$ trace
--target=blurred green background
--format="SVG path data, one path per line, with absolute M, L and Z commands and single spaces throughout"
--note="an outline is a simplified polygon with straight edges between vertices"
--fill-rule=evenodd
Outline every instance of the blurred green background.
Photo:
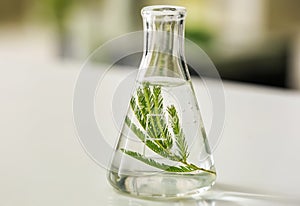
M 142 30 L 142 20 L 139 12 L 143 6 L 155 4 L 169 4 L 185 6 L 188 12 L 186 23 L 186 37 L 198 44 L 211 57 L 223 79 L 231 80 L 292 89 L 300 89 L 300 0 L 191 0 L 187 1 L 167 0 L 85 0 L 0 0 L 0 55 L 2 59 L 8 60 L 37 61 L 48 63 L 60 61 L 83 61 L 96 48 L 106 41 L 128 32 Z

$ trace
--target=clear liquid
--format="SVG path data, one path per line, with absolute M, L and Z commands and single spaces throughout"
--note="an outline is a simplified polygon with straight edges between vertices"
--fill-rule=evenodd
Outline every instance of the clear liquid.
M 117 189 L 129 194 L 147 198 L 148 197 L 166 198 L 187 197 L 195 195 L 210 188 L 214 184 L 216 177 L 213 160 L 211 155 L 199 109 L 191 82 L 181 80 L 174 78 L 161 77 L 157 78 L 152 77 L 144 80 L 143 82 L 147 82 L 152 92 L 154 86 L 160 86 L 163 99 L 163 114 L 166 119 L 167 125 L 170 122 L 167 116 L 168 113 L 167 108 L 174 105 L 178 114 L 179 122 L 184 134 L 189 154 L 186 162 L 187 162 L 205 170 L 197 170 L 189 172 L 173 172 L 165 171 L 147 164 L 132 157 L 122 152 L 121 149 L 131 150 L 140 153 L 143 157 L 150 158 L 161 163 L 177 167 L 186 166 L 183 162 L 174 161 L 159 155 L 147 147 L 144 142 L 139 139 L 126 124 L 124 125 L 114 156 L 111 169 L 108 177 L 111 184 Z M 131 108 L 129 108 L 127 115 L 140 130 L 143 130 Z M 179 150 L 173 139 L 172 153 Z M 144 84 L 138 82 L 136 88 L 142 88 Z M 169 124 L 168 129 L 173 129 Z M 136 93 L 133 97 L 137 98 Z
M 199 194 L 204 191 L 208 190 L 215 183 L 216 175 L 204 172 L 197 174 L 189 174 L 161 173 L 153 174 L 153 172 L 149 172 L 149 175 L 147 172 L 141 173 L 139 172 L 135 173 L 133 172 L 129 175 L 120 175 L 117 173 L 111 172 L 109 175 L 110 182 L 116 189 L 131 195 L 147 198 L 185 198 L 194 196 Z

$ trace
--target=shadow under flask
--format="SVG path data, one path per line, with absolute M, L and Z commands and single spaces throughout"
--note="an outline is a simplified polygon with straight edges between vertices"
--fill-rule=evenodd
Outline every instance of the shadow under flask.
M 174 198 L 182 198 L 194 196 L 208 189 L 215 183 L 216 173 L 212 156 L 195 94 L 184 55 L 184 24 L 186 11 L 184 7 L 158 5 L 160 6 L 149 6 L 142 9 L 142 13 L 144 29 L 144 50 L 135 85 L 120 135 L 113 156 L 108 176 L 108 180 L 114 188 L 125 193 L 143 198 L 155 198 L 159 199 Z

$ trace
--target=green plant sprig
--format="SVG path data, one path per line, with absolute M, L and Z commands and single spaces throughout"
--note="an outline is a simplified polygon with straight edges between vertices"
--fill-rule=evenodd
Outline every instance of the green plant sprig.
M 204 169 L 187 162 L 189 156 L 188 147 L 183 130 L 180 125 L 178 114 L 174 105 L 168 106 L 167 109 L 167 113 L 168 119 L 166 118 L 166 114 L 164 113 L 163 98 L 161 94 L 161 87 L 157 85 L 151 89 L 149 83 L 145 83 L 137 89 L 136 97 L 132 96 L 130 103 L 130 107 L 133 111 L 136 118 L 141 127 L 141 129 L 126 115 L 125 122 L 126 124 L 139 139 L 151 150 L 162 157 L 183 164 L 180 166 L 173 166 L 158 162 L 156 160 L 146 157 L 140 153 L 122 148 L 121 151 L 130 156 L 149 165 L 168 172 L 190 172 L 199 170 L 215 174 L 214 171 Z M 174 141 L 176 146 L 175 151 L 172 150 L 174 146 Z

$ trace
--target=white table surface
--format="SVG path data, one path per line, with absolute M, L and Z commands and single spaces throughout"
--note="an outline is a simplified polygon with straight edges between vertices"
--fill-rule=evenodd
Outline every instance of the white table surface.
M 0 206 L 70 205 L 178 205 L 300 205 L 300 139 L 299 135 L 300 125 L 300 92 L 290 91 L 226 82 L 224 84 L 226 99 L 226 122 L 221 140 L 214 154 L 218 177 L 217 182 L 213 189 L 204 195 L 202 199 L 176 202 L 154 202 L 137 199 L 121 195 L 113 190 L 106 180 L 106 171 L 97 165 L 84 151 L 78 140 L 73 122 L 72 109 L 72 100 L 74 85 L 80 68 L 79 64 L 67 63 L 45 64 L 47 63 L 10 62 L 0 61 L 0 91 L 1 95 L 0 108 Z M 209 112 L 205 112 L 205 102 L 203 112 L 204 120 L 209 121 Z M 197 80 L 194 81 L 196 92 L 200 88 Z

